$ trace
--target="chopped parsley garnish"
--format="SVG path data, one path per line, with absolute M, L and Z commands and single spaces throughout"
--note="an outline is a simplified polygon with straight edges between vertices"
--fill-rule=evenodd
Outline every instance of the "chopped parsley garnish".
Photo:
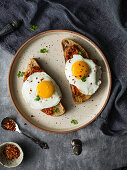
M 35 101 L 39 101 L 40 99 L 40 97 L 38 96 L 36 96 Z
M 82 50 L 78 52 L 80 53 L 79 54 L 81 55 L 85 52 Z
M 59 109 L 58 108 L 54 108 L 53 111 L 53 113 L 58 112 L 59 112 Z
M 47 53 L 49 51 L 45 48 L 41 49 L 40 48 L 40 53 Z
M 33 24 L 30 28 L 31 31 L 35 31 L 38 27 L 39 26 L 34 25 Z
M 80 79 L 84 82 L 86 81 L 86 77 L 84 76 Z
M 22 77 L 25 75 L 25 72 L 23 72 L 19 71 L 17 75 L 19 77 L 17 78 Z
M 71 120 L 71 123 L 76 124 L 78 124 L 78 121 L 76 120 Z

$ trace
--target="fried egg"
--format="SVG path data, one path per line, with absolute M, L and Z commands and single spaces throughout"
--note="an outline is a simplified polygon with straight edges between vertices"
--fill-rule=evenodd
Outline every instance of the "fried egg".
M 86 95 L 90 95 L 94 94 L 99 87 L 101 83 L 101 76 L 102 70 L 101 72 L 101 67 L 97 65 L 90 59 L 83 58 L 81 55 L 73 55 L 73 58 L 68 60 L 66 63 L 65 68 L 65 74 L 70 84 L 76 86 L 80 91 L 82 93 Z
M 45 108 L 49 108 L 55 106 L 60 102 L 61 98 L 61 92 L 58 86 L 55 82 L 49 75 L 44 72 L 36 72 L 29 76 L 27 80 L 23 83 L 22 92 L 23 98 L 25 99 L 26 103 L 28 103 L 30 107 L 36 109 L 40 109 L 40 110 Z

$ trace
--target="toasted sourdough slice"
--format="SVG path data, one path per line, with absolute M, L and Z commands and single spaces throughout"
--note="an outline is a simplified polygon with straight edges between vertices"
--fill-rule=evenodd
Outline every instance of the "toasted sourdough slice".
M 84 48 L 82 47 L 77 43 L 69 39 L 66 39 L 62 40 L 62 46 L 64 54 L 65 60 L 66 63 L 68 59 L 71 59 L 67 57 L 69 56 L 66 55 L 68 55 L 67 51 L 68 53 L 68 47 L 72 47 L 72 46 L 76 47 L 79 51 L 83 51 L 83 55 L 81 55 L 85 58 L 89 58 L 88 54 Z M 91 96 L 92 95 L 86 95 L 82 94 L 76 86 L 72 85 L 71 86 L 72 91 L 74 102 L 77 104 L 82 103 L 88 100 Z
M 38 68 L 39 69 L 41 70 L 38 72 L 44 72 L 44 70 L 40 68 L 39 63 L 38 65 L 37 61 L 33 58 L 31 59 L 30 60 L 25 71 L 24 81 L 26 81 L 26 80 L 29 76 L 29 74 L 34 67 Z M 56 107 L 59 112 L 55 112 L 50 115 L 55 117 L 63 115 L 65 112 L 65 110 L 61 102 L 60 103 L 53 107 L 46 109 L 42 109 L 41 111 L 47 114 L 48 111 L 52 109 L 56 109 Z M 33 71 L 36 72 L 38 71 Z

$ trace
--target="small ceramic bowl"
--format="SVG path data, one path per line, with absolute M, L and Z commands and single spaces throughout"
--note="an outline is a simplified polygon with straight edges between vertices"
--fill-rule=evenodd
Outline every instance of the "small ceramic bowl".
M 4 166 L 8 168 L 16 167 L 17 166 L 22 162 L 23 158 L 23 152 L 21 148 L 17 143 L 11 142 L 6 142 L 0 145 L 0 163 Z M 20 151 L 20 156 L 16 159 L 14 159 L 10 160 L 6 159 L 5 154 L 4 156 L 3 151 L 6 145 L 7 145 L 10 144 L 17 146 L 17 147 Z

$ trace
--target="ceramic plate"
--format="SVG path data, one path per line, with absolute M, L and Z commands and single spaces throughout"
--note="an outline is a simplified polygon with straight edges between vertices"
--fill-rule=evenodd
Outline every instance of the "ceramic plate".
M 84 36 L 77 33 L 71 31 L 59 30 L 52 30 L 54 31 L 49 31 L 41 33 L 33 37 L 29 40 L 19 49 L 14 58 L 11 65 L 9 73 L 9 89 L 11 98 L 16 109 L 19 114 L 32 125 L 42 130 L 50 132 L 63 133 L 75 131 L 86 126 L 98 117 L 104 108 L 108 100 L 110 94 L 111 86 L 111 75 L 109 66 L 106 59 L 103 54 L 97 46 L 90 40 Z M 64 68 L 65 70 L 65 64 L 61 42 L 64 38 L 68 38 L 73 40 L 81 45 L 85 48 L 89 55 L 91 59 L 96 58 L 99 64 L 102 68 L 102 83 L 100 87 L 94 95 L 87 101 L 81 104 L 76 105 L 73 101 L 72 96 L 71 90 L 65 75 Z M 21 91 L 23 83 L 23 78 L 18 78 L 16 74 L 20 71 L 24 72 L 30 59 L 31 58 L 36 58 L 40 65 L 57 83 L 60 86 L 63 96 L 62 102 L 66 110 L 65 114 L 59 117 L 55 117 L 49 116 L 38 110 L 31 109 L 27 103 L 23 99 Z M 42 48 L 48 49 L 48 53 L 39 53 Z M 70 121 L 74 119 L 78 121 L 77 125 L 72 124 Z

